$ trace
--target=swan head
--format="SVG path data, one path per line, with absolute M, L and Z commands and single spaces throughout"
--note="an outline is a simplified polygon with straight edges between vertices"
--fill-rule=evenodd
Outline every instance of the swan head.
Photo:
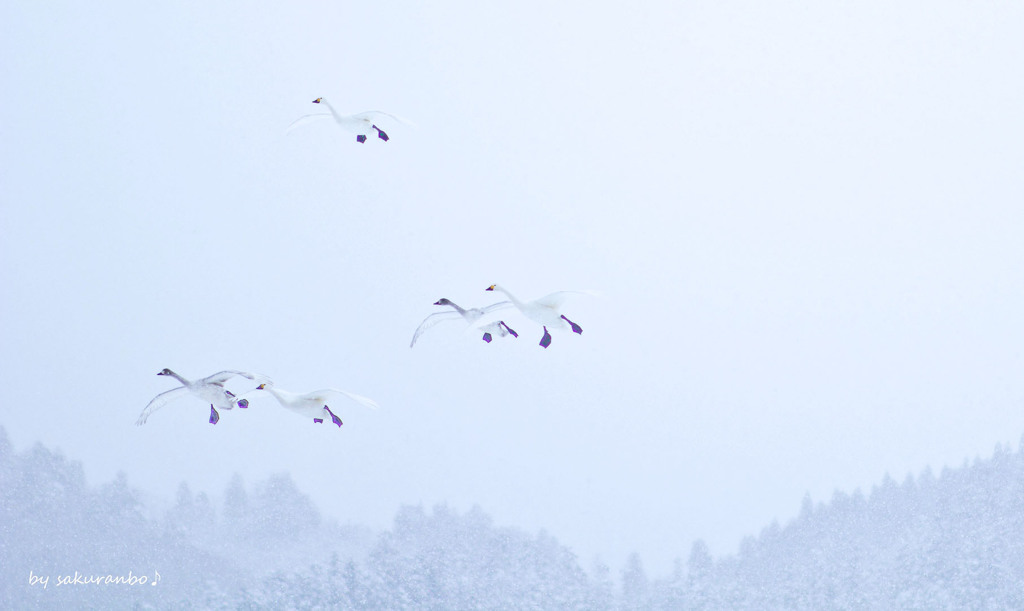
M 164 376 L 173 375 L 173 373 L 170 369 L 166 368 L 163 369 L 163 370 L 157 373 L 157 375 Z
M 318 99 L 313 100 L 312 104 L 313 103 L 318 104 L 322 102 L 323 98 L 321 97 L 316 98 Z
M 442 298 L 435 302 L 434 301 L 434 305 L 441 306 L 454 305 L 449 299 L 445 298 Z

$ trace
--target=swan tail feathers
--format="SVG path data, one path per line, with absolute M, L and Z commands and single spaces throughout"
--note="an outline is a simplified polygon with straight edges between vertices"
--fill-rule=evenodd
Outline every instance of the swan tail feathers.
M 335 389 L 331 389 L 370 409 L 376 409 L 380 406 L 373 400 L 363 396 Z

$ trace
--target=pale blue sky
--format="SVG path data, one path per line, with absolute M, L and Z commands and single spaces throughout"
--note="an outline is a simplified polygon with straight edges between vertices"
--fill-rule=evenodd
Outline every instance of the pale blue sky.
M 520 3 L 510 6 L 337 3 L 325 5 L 167 3 L 157 6 L 16 2 L 0 6 L 0 290 L 0 419 L 18 448 L 41 440 L 80 460 L 95 483 L 124 470 L 137 487 L 170 498 L 179 481 L 218 494 L 235 471 L 252 481 L 286 469 L 328 516 L 384 528 L 402 503 L 479 505 L 500 523 L 549 531 L 588 561 L 597 554 L 616 567 L 635 549 L 660 574 L 699 537 L 723 554 L 773 519 L 794 516 L 806 491 L 817 500 L 930 466 L 959 463 L 1024 433 L 1024 244 L 1024 119 L 1024 7 L 1012 2 L 798 3 Z M 151 397 L 172 385 L 154 374 L 166 366 L 192 378 L 231 368 L 260 371 L 290 391 L 335 386 L 372 397 L 383 406 L 374 414 L 343 406 L 344 429 L 313 425 L 262 400 L 210 427 L 203 404 L 186 400 L 156 413 L 142 429 L 132 424 Z M 584 335 L 556 335 L 549 351 L 537 347 L 541 330 L 520 319 L 520 339 L 491 343 L 441 327 L 408 349 L 413 330 L 441 296 L 470 307 L 495 299 L 483 289 L 496 281 L 525 298 L 565 289 L 599 289 L 604 296 L 573 298 L 566 308 Z M 416 123 L 389 129 L 391 141 L 361 144 L 326 123 L 284 132 L 321 95 L 342 111 L 385 110 Z

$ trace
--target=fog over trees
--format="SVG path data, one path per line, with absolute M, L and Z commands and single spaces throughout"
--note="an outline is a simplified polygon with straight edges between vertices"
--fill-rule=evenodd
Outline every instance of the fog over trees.
M 173 500 L 143 499 L 122 474 L 97 488 L 87 485 L 81 464 L 39 444 L 17 453 L 0 426 L 0 609 L 91 608 L 500 609 L 813 609 L 896 608 L 907 609 L 1024 608 L 1024 452 L 999 445 L 991 457 L 897 481 L 887 475 L 868 494 L 836 492 L 827 503 L 805 498 L 800 515 L 785 525 L 774 523 L 743 541 L 737 553 L 715 559 L 700 540 L 681 553 L 670 575 L 647 575 L 640 555 L 615 560 L 581 559 L 549 533 L 496 525 L 480 507 L 461 514 L 443 505 L 427 509 L 410 505 L 399 509 L 389 530 L 378 533 L 325 518 L 286 473 L 250 484 L 235 476 L 216 501 L 182 483 Z

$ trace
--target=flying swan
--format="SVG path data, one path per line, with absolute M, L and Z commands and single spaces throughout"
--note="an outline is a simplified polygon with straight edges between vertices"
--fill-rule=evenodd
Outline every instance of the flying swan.
M 365 143 L 367 139 L 367 134 L 372 134 L 371 129 L 376 130 L 378 138 L 386 142 L 390 137 L 377 126 L 381 118 L 386 118 L 401 122 L 402 120 L 390 114 L 379 111 L 369 111 L 351 115 L 340 115 L 322 96 L 312 101 L 316 104 L 323 104 L 330 111 L 325 113 L 315 113 L 304 115 L 290 124 L 286 131 L 308 122 L 328 117 L 333 117 L 334 121 L 342 128 L 356 135 L 356 142 Z
M 505 294 L 514 306 L 518 309 L 527 317 L 542 325 L 544 329 L 544 334 L 539 345 L 546 349 L 551 343 L 551 336 L 547 328 L 561 329 L 570 328 L 574 333 L 582 334 L 582 328 L 561 313 L 561 305 L 570 294 L 584 291 L 564 291 L 556 292 L 528 302 L 522 302 L 500 285 L 492 284 L 486 291 L 499 291 Z
M 342 395 L 370 409 L 376 409 L 379 405 L 374 401 L 365 397 L 333 388 L 323 389 L 303 394 L 299 394 L 275 388 L 272 382 L 268 381 L 259 385 L 255 390 L 265 391 L 273 395 L 282 406 L 295 413 L 313 419 L 314 423 L 322 423 L 329 416 L 334 424 L 340 427 L 344 423 L 330 408 L 327 404 Z
M 442 298 L 433 305 L 453 307 L 452 311 L 437 312 L 426 317 L 416 330 L 410 344 L 410 348 L 414 346 L 417 340 L 425 331 L 439 323 L 449 321 L 461 319 L 471 326 L 488 313 L 493 311 L 511 307 L 513 303 L 507 300 L 499 302 L 480 308 L 474 308 L 466 309 L 459 306 L 447 298 Z M 501 320 L 482 325 L 478 329 L 484 332 L 482 338 L 484 342 L 491 343 L 493 334 L 503 338 L 510 335 L 518 337 L 517 333 Z
M 171 401 L 190 393 L 205 402 L 210 404 L 210 424 L 217 424 L 220 418 L 217 408 L 224 410 L 233 410 L 236 405 L 240 408 L 247 408 L 249 402 L 245 399 L 239 399 L 230 391 L 224 388 L 224 383 L 235 376 L 239 376 L 251 380 L 262 382 L 270 382 L 269 378 L 263 375 L 233 370 L 226 370 L 198 380 L 190 381 L 171 370 L 166 368 L 156 375 L 173 377 L 180 382 L 183 386 L 161 393 L 154 397 L 142 412 L 135 425 L 143 425 L 151 414 Z

